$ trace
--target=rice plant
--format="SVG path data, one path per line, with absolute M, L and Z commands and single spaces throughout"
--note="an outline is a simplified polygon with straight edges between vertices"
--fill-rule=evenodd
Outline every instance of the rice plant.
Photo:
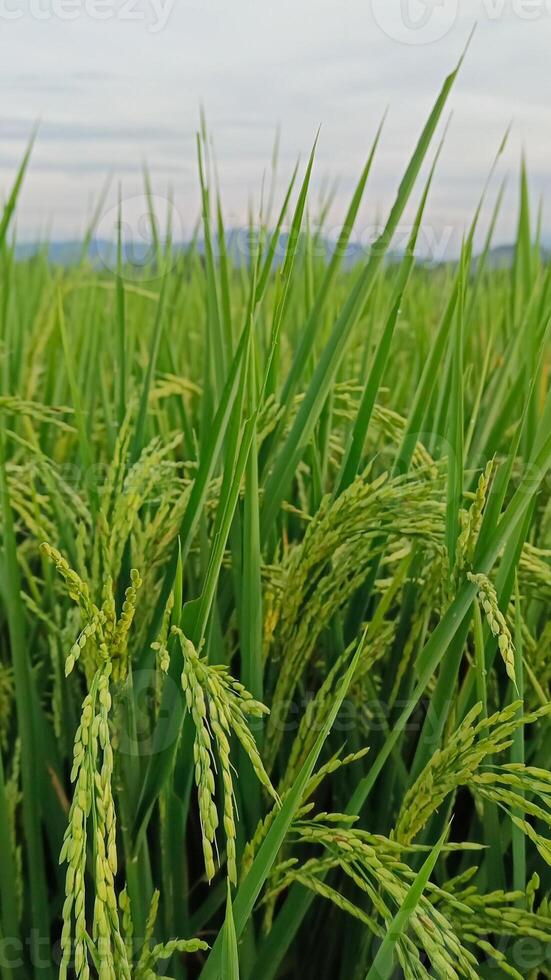
M 10 228 L 32 147 L 21 164 L 0 223 L 0 978 L 268 980 L 367 980 L 551 976 L 551 728 L 551 511 L 550 268 L 544 261 L 523 165 L 520 180 L 518 233 L 510 269 L 491 263 L 492 238 L 502 198 L 491 178 L 483 194 L 497 200 L 482 252 L 474 254 L 483 208 L 477 208 L 457 261 L 430 268 L 416 259 L 416 247 L 438 162 L 437 134 L 457 72 L 447 77 L 412 154 L 379 238 L 355 264 L 344 261 L 381 138 L 378 130 L 334 249 L 325 248 L 326 201 L 317 212 L 310 191 L 316 147 L 302 171 L 296 169 L 279 204 L 254 215 L 241 261 L 229 249 L 222 202 L 204 126 L 197 137 L 202 227 L 185 249 L 159 234 L 161 216 L 151 216 L 152 252 L 138 274 L 129 266 L 120 234 L 112 269 L 90 259 L 91 225 L 80 261 L 65 269 L 51 264 L 46 248 L 20 262 Z M 407 207 L 417 208 L 407 250 L 387 258 Z

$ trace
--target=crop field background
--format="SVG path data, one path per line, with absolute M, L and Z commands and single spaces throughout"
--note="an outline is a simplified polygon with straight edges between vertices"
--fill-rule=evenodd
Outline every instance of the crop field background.
M 352 197 L 340 238 L 328 253 L 321 206 L 308 193 L 316 147 L 278 200 L 267 177 L 261 214 L 253 214 L 241 261 L 226 247 L 223 201 L 204 128 L 197 139 L 203 218 L 194 241 L 185 250 L 172 245 L 146 176 L 153 249 L 146 262 L 132 267 L 121 235 L 110 266 L 89 260 L 92 226 L 80 261 L 65 269 L 50 263 L 46 248 L 22 262 L 15 257 L 16 205 L 32 146 L 6 199 L 0 233 L 0 980 L 50 978 L 252 980 L 551 977 L 551 784 L 550 761 L 551 600 L 551 271 L 541 252 L 539 215 L 521 165 L 517 239 L 510 268 L 491 262 L 493 235 L 503 198 L 492 174 L 480 198 L 495 209 L 486 228 L 476 211 L 457 262 L 428 267 L 414 256 L 432 188 L 454 71 L 445 81 L 409 161 L 377 243 L 356 262 L 347 262 L 347 250 L 377 152 L 378 134 Z M 405 251 L 391 252 L 406 209 L 417 208 Z

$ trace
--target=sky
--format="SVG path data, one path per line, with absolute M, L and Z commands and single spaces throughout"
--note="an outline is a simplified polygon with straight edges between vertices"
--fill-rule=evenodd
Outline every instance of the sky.
M 264 174 L 269 173 L 275 133 L 281 130 L 277 190 L 280 196 L 299 156 L 304 166 L 317 131 L 321 127 L 313 176 L 312 211 L 328 186 L 336 192 L 327 228 L 337 230 L 383 113 L 388 110 L 379 149 L 356 230 L 357 241 L 366 241 L 389 208 L 413 146 L 443 80 L 460 55 L 474 23 L 478 24 L 449 105 L 453 111 L 429 203 L 422 248 L 436 259 L 456 248 L 477 204 L 493 160 L 509 124 L 512 130 L 487 194 L 484 217 L 488 219 L 502 180 L 507 179 L 505 202 L 495 237 L 505 243 L 514 236 L 520 156 L 525 149 L 535 210 L 540 197 L 551 202 L 551 0 L 281 0 L 271 3 L 253 0 L 0 0 L 0 183 L 5 197 L 35 121 L 39 121 L 38 134 L 17 215 L 17 238 L 28 241 L 47 235 L 58 240 L 79 238 L 109 179 L 97 232 L 109 238 L 114 230 L 119 183 L 130 234 L 139 234 L 144 212 L 142 166 L 148 162 L 159 212 L 164 213 L 171 193 L 176 237 L 187 237 L 196 220 L 199 208 L 195 139 L 202 104 L 214 144 L 227 225 L 243 225 L 250 203 L 257 209 Z M 543 208 L 543 230 L 551 242 L 551 210 Z

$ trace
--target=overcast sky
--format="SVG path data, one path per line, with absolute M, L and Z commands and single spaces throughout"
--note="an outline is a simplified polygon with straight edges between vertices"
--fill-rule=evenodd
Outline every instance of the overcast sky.
M 58 239 L 81 235 L 92 204 L 110 173 L 114 176 L 101 229 L 108 230 L 119 178 L 129 216 L 140 207 L 142 161 L 148 162 L 160 200 L 173 186 L 178 224 L 184 234 L 194 223 L 198 208 L 194 135 L 202 102 L 215 145 L 228 224 L 243 223 L 251 197 L 257 203 L 263 174 L 269 168 L 274 132 L 281 126 L 280 179 L 288 178 L 297 157 L 306 158 L 317 129 L 321 125 L 313 199 L 328 182 L 338 181 L 332 221 L 343 213 L 383 111 L 389 109 L 378 157 L 358 228 L 363 236 L 390 204 L 411 149 L 444 76 L 458 58 L 474 21 L 479 23 L 450 104 L 454 112 L 427 213 L 427 249 L 437 250 L 459 238 L 474 209 L 493 158 L 508 124 L 512 122 L 511 136 L 487 202 L 491 208 L 502 176 L 509 175 L 508 194 L 497 237 L 504 242 L 513 234 L 519 157 L 525 146 L 534 198 L 551 196 L 551 0 L 460 0 L 426 0 L 232 0 L 5 0 L 0 0 L 0 76 L 2 92 L 0 115 L 0 178 L 5 195 L 34 120 L 40 119 L 40 129 L 16 222 L 20 240 L 49 232 Z M 551 238 L 551 207 L 544 225 Z

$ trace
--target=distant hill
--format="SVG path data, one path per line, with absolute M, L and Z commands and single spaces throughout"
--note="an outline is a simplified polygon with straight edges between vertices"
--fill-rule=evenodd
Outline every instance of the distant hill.
M 48 243 L 18 243 L 14 249 L 17 260 L 25 261 L 35 256 L 44 251 L 52 263 L 68 267 L 79 262 L 82 256 L 83 242 L 76 241 L 55 241 Z M 247 229 L 232 229 L 227 234 L 226 250 L 234 264 L 238 266 L 250 260 L 250 255 L 255 253 L 254 244 L 251 250 L 250 236 Z M 88 258 L 95 265 L 104 265 L 110 268 L 116 266 L 117 252 L 116 242 L 103 239 L 92 239 L 88 251 Z M 146 263 L 151 255 L 152 247 L 149 243 L 132 241 L 123 245 L 123 254 L 128 263 L 139 265 Z M 344 266 L 354 266 L 366 253 L 366 249 L 355 243 L 349 243 L 344 256 Z M 283 260 L 288 244 L 288 234 L 282 233 L 276 246 L 274 260 L 276 266 Z M 321 239 L 319 244 L 329 258 L 333 254 L 336 243 L 326 239 Z M 185 252 L 190 247 L 191 241 L 174 243 L 172 247 L 175 254 Z M 205 254 L 205 243 L 201 238 L 196 244 L 199 254 Z M 216 250 L 216 239 L 214 245 Z
M 83 242 L 76 241 L 55 241 L 48 243 L 18 243 L 15 248 L 16 259 L 25 261 L 44 251 L 53 264 L 69 267 L 78 263 L 82 258 Z M 227 251 L 233 263 L 238 266 L 248 262 L 251 253 L 248 229 L 232 229 L 227 234 Z M 114 268 L 116 264 L 117 243 L 103 239 L 93 239 L 88 250 L 88 257 L 92 264 L 99 267 Z M 490 251 L 488 261 L 489 267 L 495 269 L 511 267 L 514 260 L 515 249 L 514 245 L 505 244 L 496 246 Z M 147 263 L 151 255 L 151 244 L 140 242 L 126 243 L 124 250 L 125 261 L 133 265 L 142 265 Z M 347 246 L 343 261 L 345 268 L 353 267 L 367 255 L 369 249 L 351 241 Z M 276 266 L 283 260 L 288 243 L 288 235 L 284 232 L 280 236 L 275 252 L 274 262 Z M 329 259 L 334 252 L 337 243 L 327 239 L 320 239 L 318 244 Z M 190 241 L 173 243 L 173 250 L 176 254 L 186 251 L 190 246 Z M 391 263 L 399 262 L 404 254 L 398 251 L 390 251 L 387 256 L 387 261 Z M 551 249 L 542 248 L 542 254 L 545 262 L 551 260 Z M 198 240 L 197 245 L 199 253 L 204 255 L 205 245 L 204 240 Z M 422 264 L 433 264 L 428 260 L 420 257 L 418 261 Z

